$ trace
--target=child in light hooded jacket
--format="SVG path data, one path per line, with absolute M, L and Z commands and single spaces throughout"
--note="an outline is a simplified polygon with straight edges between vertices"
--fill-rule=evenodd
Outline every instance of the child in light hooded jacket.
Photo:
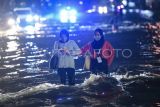
M 60 78 L 61 84 L 66 84 L 66 80 L 68 76 L 68 81 L 69 85 L 74 85 L 75 83 L 75 63 L 74 59 L 75 55 L 77 55 L 81 53 L 79 46 L 78 46 L 74 40 L 70 40 L 69 37 L 69 32 L 66 30 L 64 29 L 60 31 L 59 40 L 54 43 L 54 48 L 53 53 L 58 53 L 58 60 L 59 58 L 58 65 L 58 74 Z

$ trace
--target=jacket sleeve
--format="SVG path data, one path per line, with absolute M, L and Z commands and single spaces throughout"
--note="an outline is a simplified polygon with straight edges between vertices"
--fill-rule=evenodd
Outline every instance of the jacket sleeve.
M 72 53 L 72 55 L 77 55 L 81 54 L 81 51 L 79 47 L 75 41 L 72 41 L 73 49 L 74 49 Z
M 90 51 L 90 47 L 91 47 L 90 43 L 88 43 L 82 47 L 81 50 L 81 55 L 83 55 Z
M 109 42 L 105 42 L 104 48 L 102 54 L 105 59 L 107 59 L 108 65 L 111 65 L 115 56 L 115 51 L 111 44 Z

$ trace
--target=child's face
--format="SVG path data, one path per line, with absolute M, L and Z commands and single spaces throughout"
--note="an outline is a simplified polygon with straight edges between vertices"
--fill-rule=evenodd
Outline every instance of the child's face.
M 98 41 L 101 39 L 101 36 L 99 32 L 95 32 L 94 37 L 95 40 Z

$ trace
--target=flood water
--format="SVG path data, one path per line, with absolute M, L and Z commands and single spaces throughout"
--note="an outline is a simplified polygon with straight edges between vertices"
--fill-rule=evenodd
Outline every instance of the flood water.
M 56 71 L 48 70 L 48 62 L 51 56 L 51 52 L 54 42 L 54 41 L 58 39 L 58 31 L 54 32 L 54 30 L 52 34 L 18 35 L 2 35 L 0 38 L 0 106 L 5 107 L 26 107 L 30 106 L 35 107 L 51 106 L 56 107 L 160 107 L 160 61 L 160 34 L 157 28 L 147 28 L 143 25 L 139 25 L 138 29 L 134 27 L 131 29 L 124 29 L 124 26 L 121 27 L 119 32 L 111 32 L 106 28 L 104 28 L 105 32 L 105 38 L 112 44 L 115 49 L 119 50 L 113 62 L 112 66 L 110 66 L 110 74 L 106 76 L 102 75 L 93 75 L 90 71 L 86 71 L 82 70 L 84 61 L 84 57 L 80 56 L 75 59 L 76 63 L 76 86 L 60 85 L 59 83 L 59 79 Z M 79 47 L 81 47 L 86 43 L 92 40 L 93 30 L 91 29 L 74 29 L 71 33 L 70 38 L 74 40 L 78 43 Z

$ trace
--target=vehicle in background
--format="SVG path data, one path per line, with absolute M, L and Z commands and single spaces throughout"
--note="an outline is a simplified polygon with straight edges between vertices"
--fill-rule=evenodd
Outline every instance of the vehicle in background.
M 12 17 L 8 19 L 8 23 L 12 28 L 13 29 L 15 30 L 13 31 L 20 32 L 27 32 L 34 33 L 41 25 L 41 21 L 44 19 L 40 17 L 40 16 L 33 12 L 31 8 L 29 7 L 24 7 L 22 8 L 15 8 L 13 9 L 14 17 Z
M 17 25 L 22 26 L 22 27 L 30 25 L 34 26 L 35 24 L 36 23 L 40 21 L 40 17 L 32 12 L 32 9 L 28 7 L 24 7 L 26 8 L 14 8 L 14 10 L 13 10 L 16 17 L 16 21 L 15 19 Z

